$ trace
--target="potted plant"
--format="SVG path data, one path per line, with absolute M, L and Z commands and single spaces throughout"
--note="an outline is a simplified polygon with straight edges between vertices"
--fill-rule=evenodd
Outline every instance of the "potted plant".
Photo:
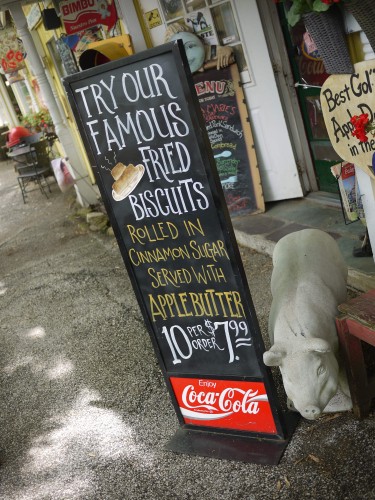
M 47 109 L 42 109 L 37 112 L 29 113 L 23 116 L 21 122 L 22 125 L 27 128 L 31 131 L 36 132 L 47 131 L 53 128 L 53 122 L 51 117 Z
M 327 11 L 332 6 L 336 4 L 342 5 L 345 9 L 353 15 L 364 32 L 372 48 L 375 53 L 375 27 L 374 23 L 375 5 L 374 0 L 289 0 L 290 6 L 287 15 L 287 19 L 290 26 L 297 24 L 304 14 L 313 13 L 322 13 Z
M 287 13 L 287 18 L 289 25 L 293 27 L 300 21 L 304 14 L 313 13 L 320 13 L 328 11 L 328 10 L 333 2 L 329 0 L 325 1 L 321 0 L 290 0 L 290 7 Z
M 351 0 L 285 0 L 287 11 L 286 15 L 289 25 L 293 27 L 302 19 L 306 28 L 314 42 L 328 74 L 344 74 L 353 72 L 353 65 L 351 61 L 346 39 L 346 34 L 344 28 L 344 23 L 339 6 Z

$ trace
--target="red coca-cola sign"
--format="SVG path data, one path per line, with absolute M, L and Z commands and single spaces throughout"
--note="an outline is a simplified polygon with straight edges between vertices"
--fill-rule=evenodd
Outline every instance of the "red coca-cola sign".
M 272 434 L 277 432 L 264 384 L 260 382 L 246 382 L 234 380 L 199 379 L 170 377 L 170 380 L 183 417 L 186 424 L 239 430 Z
M 350 177 L 355 176 L 355 168 L 353 163 L 346 163 L 342 166 L 341 171 L 341 173 L 342 179 L 346 179 Z

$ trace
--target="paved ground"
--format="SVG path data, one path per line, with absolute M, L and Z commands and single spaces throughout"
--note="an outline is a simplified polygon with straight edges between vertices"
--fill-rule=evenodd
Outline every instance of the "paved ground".
M 209 500 L 234 499 L 258 500 L 306 498 L 332 500 L 375 499 L 375 420 L 373 415 L 360 423 L 349 413 L 327 416 L 315 422 L 301 421 L 279 465 L 266 466 L 173 454 L 163 448 L 179 427 L 115 241 L 109 237 L 88 232 L 70 217 L 69 196 L 62 195 L 55 184 L 50 200 L 46 200 L 39 192 L 31 193 L 29 204 L 23 205 L 12 167 L 6 163 L 0 163 L 0 421 L 0 498 L 6 500 L 55 500 L 189 499 Z M 261 328 L 267 343 L 266 328 L 270 299 L 271 260 L 267 256 L 242 248 L 241 251 Z
M 266 212 L 255 217 L 251 214 L 237 217 L 233 221 L 237 239 L 242 244 L 264 254 L 272 255 L 274 247 L 277 241 L 289 233 L 309 228 L 320 229 L 328 233 L 335 239 L 348 266 L 348 286 L 364 292 L 375 288 L 375 264 L 373 256 L 359 257 L 353 257 L 353 250 L 361 247 L 362 243 L 360 238 L 364 236 L 365 228 L 360 220 L 346 225 L 338 197 L 332 194 L 324 193 L 310 193 L 306 198 L 286 200 L 267 204 Z

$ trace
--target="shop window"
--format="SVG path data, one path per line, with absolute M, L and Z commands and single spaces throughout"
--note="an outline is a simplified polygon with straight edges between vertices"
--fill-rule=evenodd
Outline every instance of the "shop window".
M 328 139 L 328 135 L 323 116 L 319 95 L 315 96 L 305 96 L 305 102 L 307 111 L 307 115 L 309 122 L 311 133 L 313 139 Z
M 212 15 L 218 36 L 220 45 L 227 45 L 239 41 L 239 37 L 233 13 L 231 5 L 228 3 L 212 8 Z
M 232 6 L 230 1 L 216 0 L 158 0 L 164 23 L 166 27 L 170 24 L 177 22 L 184 23 L 192 29 L 195 33 L 203 38 L 206 44 L 211 44 L 229 45 L 233 48 L 239 68 L 240 72 L 247 70 L 248 66 L 244 55 L 241 38 L 239 33 L 238 26 Z
M 186 9 L 188 13 L 196 10 L 199 9 L 205 8 L 206 6 L 205 0 L 188 0 L 185 2 L 186 8 Z
M 163 12 L 166 21 L 168 21 L 184 16 L 185 12 L 183 8 L 182 0 L 160 0 L 161 8 Z
M 65 69 L 63 63 L 56 45 L 56 40 L 53 38 L 46 43 L 47 47 L 52 60 L 60 79 L 64 77 L 68 74 Z

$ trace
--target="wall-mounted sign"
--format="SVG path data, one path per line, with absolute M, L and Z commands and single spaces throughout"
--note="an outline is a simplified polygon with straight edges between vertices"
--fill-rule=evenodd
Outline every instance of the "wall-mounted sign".
M 214 25 L 210 9 L 204 8 L 197 11 L 191 12 L 185 17 L 185 24 L 198 36 L 203 40 L 205 44 L 209 45 L 213 45 L 218 44 L 218 40 L 214 29 Z
M 117 12 L 114 0 L 66 0 L 61 2 L 59 6 L 62 20 L 64 24 L 66 33 L 69 34 L 80 32 L 93 27 L 99 24 L 107 26 L 109 30 L 114 26 L 117 21 Z
M 145 18 L 149 29 L 152 29 L 162 25 L 162 22 L 159 11 L 158 9 L 153 9 L 153 10 L 146 12 L 144 15 Z
M 187 439 L 201 443 L 202 432 L 191 435 L 191 431 L 204 428 L 206 437 L 218 440 L 218 430 L 231 436 L 231 449 L 238 447 L 236 432 L 241 429 L 241 446 L 248 450 L 245 460 L 254 461 L 259 454 L 251 453 L 264 438 L 276 446 L 277 461 L 280 457 L 280 442 L 285 443 L 285 430 L 270 375 L 262 361 L 262 340 L 216 168 L 182 43 L 179 41 L 93 68 L 66 78 L 64 83 L 92 164 L 105 205 L 180 422 Z M 223 459 L 226 455 L 227 443 L 216 448 Z M 202 408 L 197 408 L 196 401 L 202 401 Z M 200 454 L 211 453 L 211 448 Z M 177 452 L 178 446 L 170 445 Z
M 355 127 L 351 122 L 351 117 L 368 114 L 369 122 L 375 122 L 375 60 L 370 60 L 355 64 L 355 73 L 344 75 L 333 75 L 328 78 L 322 87 L 320 95 L 323 115 L 331 143 L 338 155 L 344 160 L 361 168 L 374 179 L 375 177 L 373 170 L 368 167 L 372 165 L 372 159 L 375 152 L 375 137 L 370 133 L 366 142 L 362 142 L 351 134 Z
M 36 3 L 31 6 L 29 11 L 26 16 L 27 21 L 28 29 L 31 30 L 36 27 L 36 26 L 41 19 L 41 10 L 38 3 Z

